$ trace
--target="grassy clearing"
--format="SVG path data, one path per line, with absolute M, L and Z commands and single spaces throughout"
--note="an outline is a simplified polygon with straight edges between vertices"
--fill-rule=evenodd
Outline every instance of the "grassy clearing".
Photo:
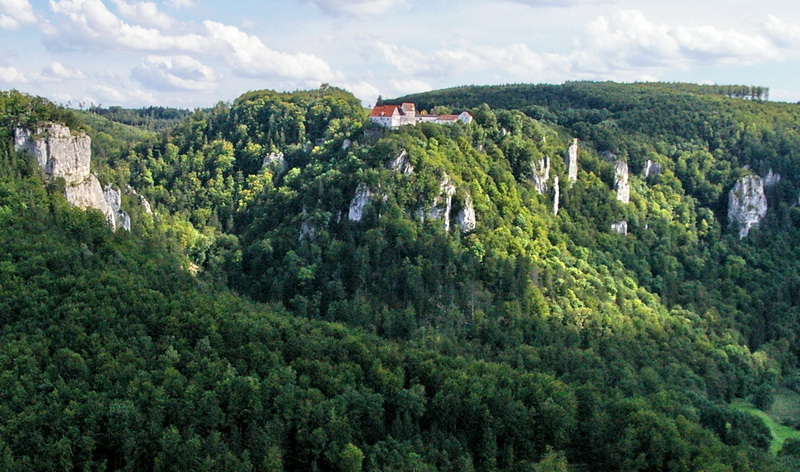
M 789 391 L 780 391 L 776 397 L 775 405 L 767 412 L 759 409 L 747 402 L 740 400 L 733 403 L 732 407 L 741 411 L 744 411 L 757 416 L 761 418 L 769 428 L 772 434 L 773 438 L 770 448 L 770 452 L 774 454 L 781 450 L 785 440 L 791 438 L 800 439 L 800 431 L 788 426 L 782 425 L 777 420 L 781 420 L 785 418 L 798 418 L 798 413 L 800 413 L 800 396 L 793 392 Z

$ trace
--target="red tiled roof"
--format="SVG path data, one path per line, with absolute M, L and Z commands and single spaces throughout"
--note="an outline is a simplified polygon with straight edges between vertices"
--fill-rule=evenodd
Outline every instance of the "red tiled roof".
M 396 105 L 382 105 L 380 106 L 375 106 L 370 114 L 370 118 L 371 117 L 392 116 L 397 109 L 402 115 L 402 111 L 398 110 L 399 107 Z

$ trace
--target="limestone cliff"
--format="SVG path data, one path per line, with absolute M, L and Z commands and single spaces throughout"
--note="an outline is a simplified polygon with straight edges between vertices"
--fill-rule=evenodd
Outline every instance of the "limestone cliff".
M 358 222 L 363 218 L 364 210 L 372 194 L 365 182 L 361 182 L 358 186 L 354 197 L 351 201 L 348 212 L 348 220 Z
M 474 231 L 476 227 L 476 215 L 471 197 L 468 193 L 462 206 L 456 217 L 456 223 L 463 233 Z
M 764 190 L 764 181 L 760 176 L 754 175 L 747 175 L 738 180 L 729 195 L 728 219 L 730 224 L 738 228 L 740 239 L 746 237 L 752 228 L 758 228 L 767 211 L 767 202 Z
M 122 228 L 130 231 L 130 217 L 120 209 L 121 195 L 119 190 L 108 187 L 104 191 L 95 175 L 90 172 L 91 152 L 91 139 L 85 134 L 73 135 L 68 127 L 55 123 L 49 123 L 32 129 L 16 128 L 14 136 L 14 150 L 28 152 L 34 156 L 45 175 L 52 179 L 63 178 L 65 182 L 65 196 L 70 203 L 80 208 L 95 208 L 103 213 L 114 230 Z
M 611 224 L 611 230 L 623 235 L 627 235 L 628 231 L 628 226 L 627 221 L 624 220 Z
M 574 137 L 573 141 L 568 148 L 565 159 L 567 165 L 568 171 L 568 179 L 571 184 L 577 181 L 578 165 L 578 139 Z
M 452 182 L 446 173 L 440 183 L 440 192 L 434 199 L 433 204 L 430 209 L 424 215 L 431 219 L 442 220 L 445 231 L 449 231 L 450 227 L 450 215 L 452 208 L 452 199 L 455 193 L 456 189 Z
M 400 173 L 404 175 L 410 175 L 414 172 L 414 168 L 409 159 L 407 151 L 403 150 L 399 155 L 389 163 L 389 167 L 393 170 Z
M 531 165 L 532 180 L 535 188 L 539 194 L 545 194 L 548 190 L 548 183 L 550 179 L 550 174 L 551 166 L 549 157 L 544 157 L 537 162 L 534 161 Z
M 661 165 L 651 160 L 647 160 L 644 166 L 643 171 L 643 175 L 645 179 L 652 177 L 657 177 L 661 172 Z
M 560 204 L 560 190 L 559 179 L 556 175 L 554 178 L 554 182 L 553 186 L 554 190 L 553 201 L 553 211 L 554 215 L 558 215 Z
M 627 162 L 619 158 L 615 163 L 615 180 L 614 187 L 616 191 L 616 199 L 626 205 L 630 202 L 629 170 Z

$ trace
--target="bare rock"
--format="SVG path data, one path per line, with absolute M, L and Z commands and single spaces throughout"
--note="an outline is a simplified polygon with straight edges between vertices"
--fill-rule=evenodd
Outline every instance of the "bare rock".
M 474 231 L 476 227 L 476 215 L 471 197 L 468 193 L 464 202 L 456 217 L 456 223 L 463 233 Z
M 531 165 L 532 169 L 532 180 L 535 188 L 539 194 L 545 194 L 548 190 L 548 183 L 550 179 L 550 174 L 551 166 L 549 157 L 544 157 L 537 162 L 534 161 Z
M 577 138 L 574 138 L 573 141 L 568 148 L 565 158 L 568 170 L 568 180 L 571 184 L 577 181 L 578 167 L 578 155 L 579 147 Z
M 764 191 L 764 179 L 756 175 L 747 175 L 738 180 L 729 195 L 728 220 L 732 226 L 738 227 L 740 239 L 746 237 L 752 228 L 758 228 L 762 219 L 766 216 L 768 206 L 766 197 Z
M 627 162 L 619 158 L 615 163 L 615 180 L 614 187 L 616 191 L 616 199 L 624 204 L 628 204 L 630 201 L 630 197 L 629 170 Z
M 611 225 L 611 230 L 618 233 L 623 235 L 627 235 L 628 231 L 628 225 L 626 221 L 622 220 Z

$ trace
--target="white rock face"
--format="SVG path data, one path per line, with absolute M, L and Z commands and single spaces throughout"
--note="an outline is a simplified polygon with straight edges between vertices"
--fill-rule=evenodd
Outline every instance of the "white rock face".
M 121 210 L 121 191 L 118 189 L 110 185 L 106 185 L 104 189 L 104 198 L 111 210 L 111 218 L 107 217 L 115 230 L 121 228 L 130 231 L 131 222 L 130 217 L 127 213 Z
M 51 123 L 33 130 L 22 128 L 15 129 L 14 145 L 16 151 L 26 151 L 34 155 L 42 171 L 50 178 L 63 178 L 65 182 L 65 196 L 71 204 L 80 208 L 95 208 L 103 213 L 114 230 L 122 228 L 130 231 L 130 217 L 120 209 L 121 196 L 119 190 L 108 187 L 104 193 L 95 174 L 90 173 L 91 151 L 91 139 L 85 134 L 73 136 L 69 128 L 59 124 Z
M 651 176 L 655 177 L 661 174 L 661 165 L 651 160 L 647 160 L 644 166 L 643 173 L 645 180 Z
M 616 196 L 617 200 L 625 204 L 630 203 L 630 195 L 629 172 L 628 163 L 621 159 L 618 159 L 615 163 L 615 180 L 614 187 L 616 191 Z
M 558 215 L 560 202 L 560 188 L 558 175 L 554 177 L 554 182 L 553 186 L 554 190 L 553 201 L 553 211 L 554 215 Z
M 769 169 L 768 173 L 764 178 L 764 188 L 769 187 L 777 184 L 781 181 L 782 177 L 779 173 L 774 173 L 772 169 Z
M 406 150 L 403 150 L 398 156 L 389 163 L 389 167 L 393 170 L 400 173 L 404 175 L 410 175 L 413 173 L 414 169 L 413 165 L 411 164 Z
M 350 148 L 352 144 L 352 141 L 349 139 L 345 139 L 342 144 L 341 149 L 342 150 L 346 150 Z
M 568 169 L 568 179 L 571 184 L 577 181 L 578 165 L 578 153 L 579 147 L 577 138 L 574 138 L 572 143 L 568 148 L 565 159 Z
M 531 166 L 532 168 L 532 179 L 534 186 L 539 194 L 545 194 L 548 190 L 548 182 L 550 179 L 550 174 L 551 166 L 549 157 L 544 157 L 537 162 L 533 162 Z
M 473 206 L 473 202 L 471 196 L 467 194 L 463 206 L 456 216 L 456 224 L 458 225 L 462 232 L 467 233 L 475 230 L 476 226 L 476 214 Z
M 628 225 L 626 221 L 623 220 L 618 222 L 611 225 L 611 230 L 623 235 L 627 235 L 628 229 Z
M 284 155 L 282 152 L 273 152 L 265 156 L 262 160 L 262 168 L 266 168 L 274 172 L 282 170 L 285 164 Z
M 350 204 L 348 214 L 348 220 L 358 222 L 363 218 L 364 209 L 369 201 L 372 194 L 365 183 L 361 182 L 356 189 L 356 193 Z
M 423 209 L 418 210 L 417 215 L 423 220 L 426 218 L 438 220 L 442 220 L 445 231 L 449 231 L 450 227 L 450 215 L 452 208 L 452 198 L 455 193 L 455 187 L 446 173 L 440 183 L 440 192 L 435 198 L 430 208 L 426 211 Z
M 741 178 L 730 192 L 729 197 L 728 219 L 730 224 L 738 227 L 740 240 L 749 234 L 750 229 L 759 227 L 760 222 L 767 213 L 767 202 L 764 190 L 764 180 L 760 177 L 756 175 L 748 175 Z
M 43 127 L 32 130 L 21 128 L 15 129 L 15 149 L 27 151 L 34 155 L 45 174 L 54 178 L 64 178 L 67 183 L 82 182 L 90 172 L 91 148 L 90 150 L 91 140 L 85 133 L 73 137 L 69 128 L 59 124 L 51 123 Z

